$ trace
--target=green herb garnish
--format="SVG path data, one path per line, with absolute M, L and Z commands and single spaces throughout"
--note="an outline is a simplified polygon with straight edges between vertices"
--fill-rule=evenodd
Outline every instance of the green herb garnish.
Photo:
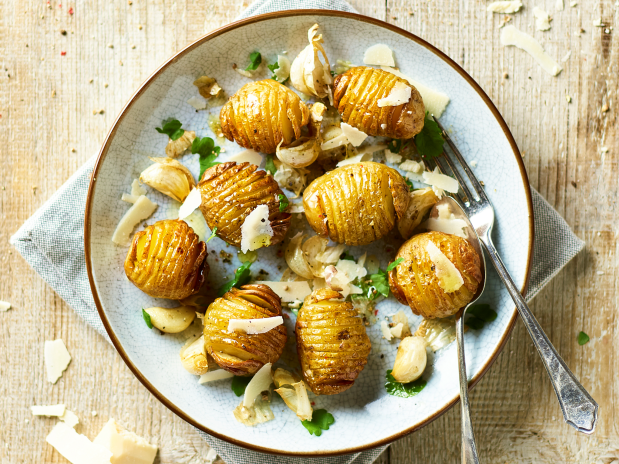
M 333 415 L 329 413 L 324 409 L 318 409 L 313 412 L 311 421 L 306 420 L 302 421 L 302 425 L 308 430 L 310 434 L 317 436 L 321 436 L 323 430 L 329 430 L 330 425 L 334 424 L 335 421 Z
M 414 140 L 418 151 L 422 158 L 429 159 L 436 157 L 442 154 L 444 141 L 441 131 L 437 123 L 430 117 L 428 112 L 426 112 L 424 126 L 421 132 L 414 137 Z
M 221 297 L 233 287 L 239 287 L 246 284 L 251 279 L 251 274 L 249 269 L 252 263 L 249 260 L 240 266 L 235 272 L 235 277 L 229 282 L 221 286 L 218 291 L 218 296 Z
M 421 378 L 411 382 L 403 384 L 395 381 L 394 377 L 391 374 L 392 370 L 387 370 L 385 387 L 388 394 L 399 397 L 406 398 L 414 396 L 421 392 L 427 384 L 427 382 Z
M 268 172 L 272 175 L 274 175 L 277 171 L 277 169 L 274 163 L 273 159 L 273 155 L 267 154 L 265 158 L 265 170 Z
M 345 260 L 347 260 L 356 261 L 353 255 L 352 255 L 345 251 L 345 252 L 340 255 L 340 259 Z
M 413 182 L 407 178 L 405 178 L 405 181 L 407 185 L 408 186 L 410 191 L 411 191 L 415 190 Z
M 467 318 L 465 323 L 468 327 L 474 330 L 479 330 L 484 327 L 485 323 L 494 321 L 497 317 L 497 313 L 487 304 L 478 304 L 472 306 L 466 310 Z
M 302 307 L 303 306 L 303 302 L 302 304 L 301 302 L 298 308 L 294 307 L 288 306 L 288 308 L 296 317 L 298 314 L 298 313 Z
M 358 284 L 362 291 L 361 295 L 371 301 L 377 298 L 381 295 L 388 298 L 390 289 L 388 281 L 387 273 L 379 268 L 378 272 L 360 280 Z
M 279 201 L 279 211 L 281 212 L 285 211 L 288 206 L 289 206 L 289 202 L 287 198 L 284 194 L 280 194 L 278 195 Z
M 237 376 L 233 376 L 231 384 L 231 388 L 234 393 L 238 397 L 242 396 L 245 392 L 246 388 L 248 384 L 252 378 L 251 376 L 245 377 Z
M 387 148 L 393 153 L 397 154 L 401 151 L 403 143 L 403 141 L 398 139 L 393 139 L 387 144 Z
M 205 171 L 209 168 L 220 163 L 215 160 L 220 152 L 220 147 L 215 145 L 213 139 L 206 137 L 200 138 L 196 137 L 193 142 L 191 148 L 191 154 L 199 154 L 200 170 L 200 174 L 199 179 L 201 179 Z
M 400 257 L 401 258 L 398 258 L 394 261 L 388 265 L 386 273 L 387 272 L 389 272 L 396 268 L 403 260 L 404 262 L 404 258 Z
M 168 135 L 171 140 L 174 141 L 178 139 L 186 132 L 182 128 L 182 123 L 174 118 L 170 118 L 162 121 L 162 128 L 155 128 L 160 133 Z
M 247 66 L 246 71 L 254 71 L 258 68 L 262 61 L 261 53 L 257 52 L 252 52 L 250 55 L 250 64 Z
M 585 333 L 581 331 L 578 336 L 577 341 L 578 339 L 578 344 L 581 346 L 589 342 L 590 341 L 590 337 Z
M 150 316 L 142 307 L 142 315 L 145 322 L 149 329 L 152 329 L 153 327 Z
M 278 81 L 278 78 L 275 72 L 278 68 L 279 70 L 279 66 L 278 62 L 275 62 L 275 63 L 271 65 L 267 65 L 268 69 L 273 73 L 271 77 L 272 80 Z
M 204 242 L 207 243 L 213 238 L 216 236 L 217 227 L 214 227 L 214 228 L 211 233 L 211 234 L 207 240 Z

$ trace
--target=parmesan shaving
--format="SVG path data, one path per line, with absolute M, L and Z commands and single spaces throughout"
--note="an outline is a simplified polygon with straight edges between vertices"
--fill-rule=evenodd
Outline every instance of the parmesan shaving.
M 372 153 L 365 153 L 358 155 L 341 161 L 337 163 L 336 167 L 340 167 L 351 164 L 357 164 L 363 162 L 370 161 L 374 158 L 373 157 Z
M 433 187 L 452 193 L 457 193 L 458 191 L 459 185 L 456 179 L 440 173 L 437 168 L 432 172 L 424 171 L 422 174 L 425 183 Z
M 0 302 L 0 312 L 4 312 L 8 311 L 11 307 L 11 305 L 9 302 L 1 301 Z
M 398 80 L 395 84 L 387 97 L 379 99 L 376 106 L 381 107 L 396 106 L 404 104 L 410 101 L 412 88 Z
M 86 436 L 77 433 L 74 428 L 60 421 L 52 430 L 45 440 L 72 464 L 110 464 L 113 453 L 102 445 L 91 442 Z
M 489 4 L 487 7 L 487 12 L 500 13 L 506 13 L 506 14 L 518 12 L 523 5 L 521 1 L 497 1 Z
M 359 149 L 358 149 L 357 153 L 359 154 L 363 154 L 370 153 L 372 154 L 376 152 L 385 150 L 388 146 L 385 144 L 374 144 L 372 145 L 368 145 Z
M 139 179 L 134 179 L 131 186 L 131 195 L 135 197 L 139 197 L 141 195 L 145 195 L 148 193 L 147 192 L 145 188 L 141 186 Z
M 402 323 L 397 323 L 395 326 L 390 328 L 390 331 L 393 337 L 400 338 L 402 338 L 402 334 L 404 326 L 404 324 Z
M 112 241 L 118 245 L 129 246 L 131 242 L 131 234 L 137 225 L 142 221 L 150 217 L 158 207 L 158 205 L 149 200 L 146 196 L 140 195 L 133 206 L 124 214 L 113 234 Z
M 326 151 L 348 144 L 348 139 L 344 133 L 337 136 L 322 143 L 320 147 L 322 151 Z
M 400 164 L 399 168 L 405 171 L 421 174 L 424 170 L 424 168 L 423 164 L 413 160 L 407 160 Z
M 396 69 L 386 66 L 381 66 L 382 69 L 408 81 L 413 87 L 415 87 L 420 94 L 424 103 L 425 108 L 430 114 L 439 118 L 446 108 L 450 100 L 448 96 L 441 92 L 434 90 L 427 86 L 407 76 Z
M 202 198 L 201 193 L 199 189 L 194 187 L 185 200 L 179 209 L 179 219 L 183 220 L 191 214 L 198 208 L 199 208 L 202 202 Z
M 529 53 L 542 67 L 545 71 L 554 76 L 558 75 L 563 70 L 560 65 L 547 54 L 539 43 L 531 36 L 519 30 L 513 26 L 506 26 L 501 33 L 501 44 L 505 46 L 515 46 Z
M 262 155 L 259 153 L 251 149 L 248 149 L 230 157 L 227 161 L 234 161 L 237 163 L 249 162 L 251 164 L 258 166 L 262 163 Z
M 222 369 L 217 369 L 219 370 L 210 371 L 205 374 L 201 375 L 199 379 L 199 383 L 202 384 L 215 381 L 235 377 L 232 373 Z
M 545 11 L 536 6 L 533 9 L 533 13 L 536 19 L 536 29 L 540 31 L 545 31 L 550 29 L 550 19 L 549 14 Z
M 346 123 L 341 123 L 341 128 L 343 133 L 346 137 L 349 143 L 350 143 L 355 147 L 357 147 L 363 143 L 363 142 L 368 136 L 367 134 L 352 126 Z
M 459 271 L 455 266 L 432 241 L 427 242 L 425 249 L 434 265 L 434 271 L 437 278 L 439 287 L 443 289 L 447 293 L 452 293 L 458 290 L 464 283 L 463 277 Z
M 393 338 L 393 334 L 392 334 L 388 325 L 386 321 L 382 320 L 380 324 L 381 331 L 384 338 L 389 341 Z
M 249 335 L 266 333 L 278 326 L 283 324 L 283 316 L 276 316 L 274 317 L 251 319 L 230 319 L 228 323 L 228 332 L 230 333 L 236 331 L 244 332 Z
M 291 64 L 290 60 L 284 55 L 278 55 L 277 64 L 278 62 L 278 67 L 273 73 L 277 78 L 277 82 L 283 83 L 290 77 Z
M 187 103 L 197 110 L 201 110 L 206 109 L 207 105 L 207 103 L 205 99 L 200 97 L 194 96 L 187 100 Z
M 59 417 L 59 419 L 71 427 L 75 428 L 79 423 L 79 419 L 77 415 L 71 411 L 67 410 L 66 409 L 63 415 Z
M 432 217 L 427 220 L 425 224 L 426 229 L 433 231 L 437 231 L 458 236 L 467 239 L 468 237 L 466 230 L 468 226 L 467 222 L 460 218 L 456 218 L 449 208 L 449 204 L 441 204 L 437 206 L 438 217 L 434 218 Z
M 251 379 L 246 388 L 243 400 L 242 405 L 247 408 L 251 407 L 254 403 L 255 399 L 260 396 L 263 391 L 268 391 L 272 382 L 272 378 L 271 371 L 272 363 L 265 363 L 262 367 Z
M 31 406 L 32 415 L 37 416 L 42 416 L 53 417 L 51 416 L 60 417 L 65 414 L 66 408 L 64 404 L 59 404 L 57 405 L 49 405 Z
M 370 47 L 365 51 L 364 56 L 364 63 L 368 65 L 387 66 L 394 67 L 395 63 L 392 50 L 388 46 L 384 44 L 377 44 Z
M 111 464 L 153 464 L 157 453 L 157 446 L 151 444 L 143 438 L 121 427 L 114 419 L 110 419 L 93 441 L 93 444 L 107 448 L 112 454 L 110 461 Z
M 47 375 L 47 380 L 54 385 L 67 368 L 71 360 L 71 358 L 62 339 L 58 339 L 53 341 L 45 341 L 44 354 L 45 364 Z
M 256 207 L 245 219 L 241 227 L 242 238 L 241 239 L 241 249 L 243 253 L 265 247 L 270 245 L 270 240 L 274 233 L 269 218 L 269 206 L 263 204 Z
M 268 286 L 281 298 L 282 302 L 293 302 L 297 300 L 302 300 L 312 292 L 307 281 L 282 282 L 266 281 L 258 281 L 254 284 L 262 284 Z
M 558 11 L 563 11 L 564 9 L 564 0 L 556 0 L 555 6 L 555 10 Z
M 126 202 L 128 203 L 135 204 L 135 203 L 139 197 L 140 196 L 136 196 L 129 194 L 123 193 L 121 197 L 121 200 Z
M 387 162 L 393 164 L 397 164 L 401 162 L 402 160 L 402 156 L 398 154 L 394 153 L 393 153 L 388 149 L 386 149 L 384 153 L 385 154 L 385 158 Z

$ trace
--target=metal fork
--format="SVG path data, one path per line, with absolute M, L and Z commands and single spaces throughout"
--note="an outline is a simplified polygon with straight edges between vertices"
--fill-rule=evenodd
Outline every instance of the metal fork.
M 484 190 L 483 186 L 473 173 L 469 166 L 439 121 L 434 118 L 442 132 L 443 137 L 468 178 L 474 192 L 469 187 L 458 169 L 445 150 L 443 156 L 435 159 L 441 172 L 447 172 L 442 159 L 457 179 L 465 197 L 459 195 L 463 208 L 499 275 L 510 294 L 541 358 L 547 371 L 556 394 L 566 422 L 580 432 L 589 434 L 593 432 L 597 423 L 598 405 L 572 373 L 551 343 L 526 303 L 501 259 L 491 239 L 491 234 L 495 216 L 493 207 Z

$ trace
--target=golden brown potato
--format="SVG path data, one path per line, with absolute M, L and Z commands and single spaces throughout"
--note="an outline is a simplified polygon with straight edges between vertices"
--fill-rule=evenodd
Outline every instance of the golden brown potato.
M 304 191 L 303 200 L 306 217 L 313 229 L 321 236 L 331 238 L 333 241 L 350 245 L 365 245 L 383 237 L 395 226 L 396 218 L 400 219 L 406 211 L 409 199 L 407 186 L 404 179 L 396 170 L 379 163 L 364 162 L 340 167 L 314 180 Z
M 135 234 L 129 251 L 124 264 L 124 269 L 129 280 L 142 291 L 153 297 L 171 299 L 183 299 L 199 291 L 208 273 L 209 268 L 206 261 L 207 251 L 206 245 L 183 220 L 162 220 Z
M 254 374 L 266 363 L 275 363 L 281 355 L 287 340 L 287 331 L 283 324 L 265 333 L 259 334 L 248 334 L 238 331 L 228 333 L 228 324 L 230 319 L 255 319 L 282 316 L 281 300 L 267 285 L 244 285 L 239 289 L 234 287 L 222 297 L 215 300 L 207 309 L 204 320 L 204 335 L 206 351 L 220 367 L 235 375 L 242 376 Z
M 434 231 L 416 235 L 402 245 L 396 257 L 405 259 L 389 273 L 390 288 L 396 298 L 403 304 L 410 306 L 414 314 L 420 315 L 427 318 L 441 318 L 453 315 L 470 302 L 475 294 L 482 277 L 480 265 L 480 257 L 469 241 L 457 236 Z M 441 270 L 441 263 L 434 262 L 428 251 L 428 242 L 432 242 L 455 267 L 461 276 L 463 282 L 457 290 L 452 291 L 455 287 L 444 289 L 445 285 L 441 281 L 437 275 Z
M 314 394 L 321 395 L 328 395 L 340 393 L 350 388 L 366 364 L 371 348 L 371 343 L 362 320 L 357 314 L 350 302 L 343 302 L 341 294 L 328 288 L 321 288 L 305 298 L 304 304 L 299 311 L 296 324 L 297 350 L 301 364 L 303 377 Z
M 425 107 L 421 96 L 417 89 L 405 80 L 386 71 L 369 67 L 360 66 L 351 69 L 344 73 L 337 76 L 334 81 L 334 105 L 342 117 L 342 121 L 372 136 L 383 136 L 398 139 L 411 139 L 423 129 L 425 117 Z M 407 103 L 396 106 L 389 106 L 379 107 L 379 100 L 388 96 L 397 81 L 411 88 L 411 97 Z
M 247 216 L 259 205 L 267 205 L 269 209 L 269 218 L 274 235 L 270 240 L 270 246 L 279 243 L 285 236 L 290 225 L 291 214 L 285 211 L 281 213 L 279 195 L 283 193 L 276 181 L 263 170 L 258 170 L 257 166 L 247 163 L 226 162 L 212 167 L 206 170 L 198 186 L 201 192 L 202 200 L 200 208 L 210 229 L 217 227 L 216 235 L 238 248 L 241 244 L 241 227 Z
M 233 95 L 223 107 L 220 113 L 221 127 L 224 135 L 228 140 L 235 141 L 243 147 L 270 154 L 275 153 L 277 145 L 281 142 L 284 147 L 301 136 L 301 128 L 309 122 L 309 109 L 301 100 L 298 95 L 283 85 L 271 79 L 247 83 Z

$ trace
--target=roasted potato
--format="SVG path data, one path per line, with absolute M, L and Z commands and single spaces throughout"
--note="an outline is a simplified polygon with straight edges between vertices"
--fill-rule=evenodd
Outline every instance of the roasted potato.
M 198 186 L 201 192 L 202 200 L 200 208 L 210 229 L 217 227 L 216 234 L 228 243 L 240 248 L 242 238 L 241 227 L 247 216 L 259 205 L 267 205 L 269 209 L 269 218 L 274 235 L 270 238 L 270 246 L 279 243 L 284 237 L 290 226 L 291 214 L 285 211 L 281 213 L 279 195 L 283 193 L 276 181 L 263 170 L 258 170 L 257 166 L 247 163 L 226 162 L 212 167 L 206 170 Z
M 124 264 L 125 273 L 130 281 L 138 288 L 152 297 L 178 300 L 186 298 L 199 291 L 208 273 L 209 268 L 206 261 L 207 249 L 206 245 L 183 220 L 162 220 L 135 234 Z
M 396 298 L 403 304 L 410 306 L 413 313 L 428 318 L 443 318 L 453 315 L 472 300 L 482 279 L 480 264 L 480 257 L 469 241 L 457 236 L 434 231 L 416 235 L 402 245 L 395 259 L 404 258 L 402 262 L 389 272 L 389 281 L 391 290 Z M 432 242 L 455 267 L 461 276 L 461 285 L 458 289 L 449 288 L 445 289 L 437 275 L 441 270 L 428 251 L 428 242 Z
M 204 320 L 204 335 L 206 351 L 220 367 L 237 376 L 246 376 L 256 373 L 265 363 L 275 363 L 282 354 L 287 338 L 287 331 L 283 324 L 265 333 L 259 334 L 247 334 L 237 331 L 228 333 L 228 324 L 230 319 L 253 319 L 282 316 L 281 300 L 267 285 L 244 285 L 239 289 L 233 288 L 222 297 L 215 300 L 207 309 Z
M 337 76 L 334 81 L 334 105 L 342 117 L 342 121 L 362 131 L 371 136 L 381 136 L 399 139 L 411 139 L 423 129 L 425 117 L 425 107 L 421 96 L 417 89 L 405 80 L 386 71 L 369 67 L 361 66 L 350 69 L 344 73 Z M 411 88 L 411 95 L 408 102 L 397 106 L 387 106 L 379 107 L 379 100 L 385 98 L 390 94 L 397 82 Z
M 340 167 L 314 180 L 304 191 L 303 200 L 306 217 L 312 228 L 321 236 L 328 237 L 333 241 L 350 245 L 366 245 L 386 235 L 396 225 L 396 218 L 401 218 L 406 211 L 409 199 L 407 186 L 403 178 L 396 170 L 379 163 L 364 162 Z
M 246 84 L 234 94 L 222 108 L 220 114 L 221 127 L 224 135 L 228 140 L 236 141 L 240 146 L 269 154 L 275 153 L 277 146 L 281 143 L 285 147 L 301 136 L 301 128 L 309 122 L 309 109 L 301 100 L 298 95 L 283 85 L 271 79 L 267 79 Z
M 296 324 L 297 350 L 304 379 L 312 392 L 318 395 L 328 395 L 340 393 L 350 388 L 366 364 L 371 348 L 371 343 L 362 320 L 349 302 L 342 301 L 342 294 L 328 288 L 321 288 L 305 298 L 304 304 L 299 311 Z

